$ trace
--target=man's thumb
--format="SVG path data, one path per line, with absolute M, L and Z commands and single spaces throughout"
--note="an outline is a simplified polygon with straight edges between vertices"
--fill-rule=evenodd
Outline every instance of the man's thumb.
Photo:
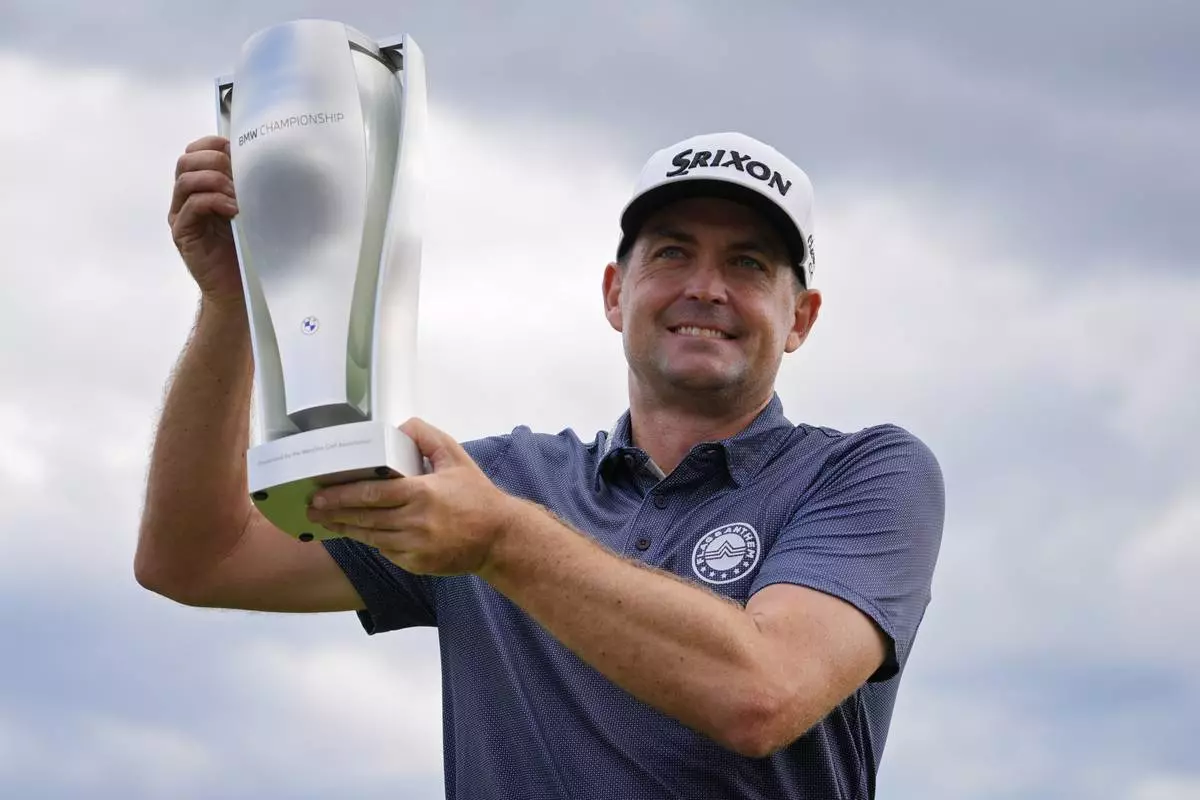
M 419 418 L 413 417 L 400 426 L 400 430 L 412 439 L 423 457 L 427 458 L 435 471 L 457 463 L 457 457 L 461 449 L 456 440 L 448 434 Z

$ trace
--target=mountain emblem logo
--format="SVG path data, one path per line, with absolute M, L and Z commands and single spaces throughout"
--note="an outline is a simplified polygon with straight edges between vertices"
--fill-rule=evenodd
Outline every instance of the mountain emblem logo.
M 737 580 L 751 571 L 758 563 L 761 548 L 759 536 L 754 527 L 747 523 L 731 523 L 713 530 L 702 536 L 695 546 L 692 558 L 692 568 L 697 577 L 710 584 L 726 584 Z

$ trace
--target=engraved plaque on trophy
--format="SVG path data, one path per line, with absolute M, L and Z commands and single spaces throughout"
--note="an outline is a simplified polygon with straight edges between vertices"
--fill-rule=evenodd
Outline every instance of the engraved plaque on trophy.
M 426 118 L 425 61 L 409 35 L 376 42 L 343 23 L 303 19 L 265 28 L 246 41 L 233 73 L 215 80 L 219 130 L 230 142 L 233 178 L 239 209 L 233 228 L 248 312 L 254 363 L 253 428 L 247 456 L 248 487 L 256 507 L 277 527 L 304 541 L 338 536 L 306 519 L 306 505 L 318 486 L 369 478 L 421 474 L 425 465 L 414 443 L 397 428 L 414 413 Z

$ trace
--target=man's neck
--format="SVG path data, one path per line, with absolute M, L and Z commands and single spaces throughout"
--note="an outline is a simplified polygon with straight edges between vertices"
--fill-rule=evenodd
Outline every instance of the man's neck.
M 694 446 L 700 443 L 726 439 L 744 430 L 772 400 L 772 393 L 751 405 L 737 405 L 724 408 L 670 405 L 640 397 L 635 392 L 631 394 L 630 416 L 631 438 L 635 445 L 645 451 L 664 474 L 670 474 Z

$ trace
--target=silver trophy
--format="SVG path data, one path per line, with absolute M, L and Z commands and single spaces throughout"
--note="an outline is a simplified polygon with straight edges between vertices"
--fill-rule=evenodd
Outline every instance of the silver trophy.
M 306 505 L 319 486 L 358 480 L 420 474 L 427 467 L 415 445 L 397 426 L 414 414 L 425 143 L 427 116 L 424 60 L 421 51 L 408 35 L 375 42 L 342 22 L 301 20 L 268 27 L 246 40 L 233 74 L 215 79 L 219 132 L 230 140 L 233 180 L 239 208 L 233 227 L 248 311 L 255 369 L 251 440 L 247 454 L 248 486 L 253 502 L 273 524 L 304 542 L 339 535 L 307 520 Z

